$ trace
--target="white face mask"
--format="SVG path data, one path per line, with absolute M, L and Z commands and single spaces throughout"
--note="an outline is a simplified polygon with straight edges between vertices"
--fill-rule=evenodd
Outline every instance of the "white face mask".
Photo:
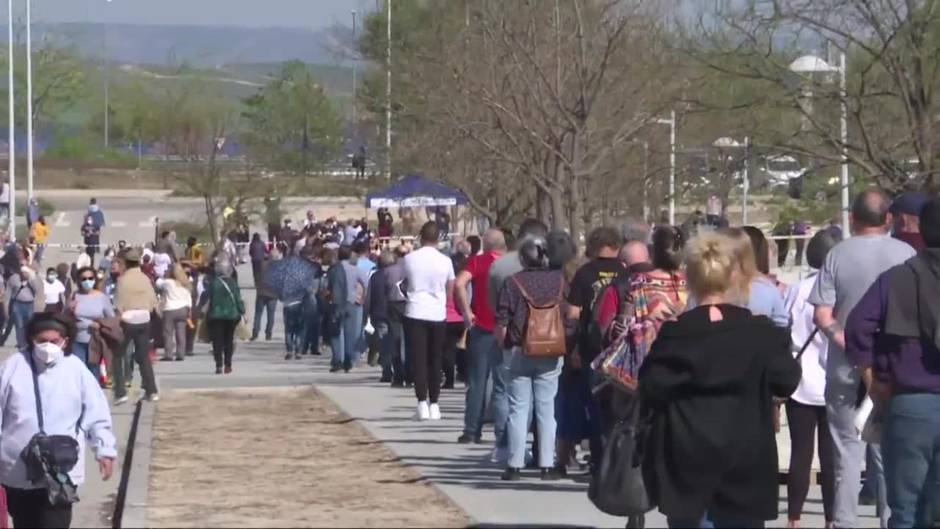
M 33 353 L 34 357 L 37 361 L 46 365 L 49 365 L 53 364 L 64 356 L 64 352 L 61 346 L 53 342 L 43 342 L 45 343 L 34 344 Z

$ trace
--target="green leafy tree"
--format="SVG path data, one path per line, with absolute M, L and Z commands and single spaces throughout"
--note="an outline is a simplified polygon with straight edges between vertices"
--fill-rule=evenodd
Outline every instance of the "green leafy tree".
M 308 66 L 301 61 L 291 61 L 284 64 L 279 74 L 256 94 L 245 101 L 246 109 L 243 115 L 246 121 L 245 142 L 253 159 L 267 166 L 304 175 L 331 160 L 339 150 L 341 139 L 341 119 L 322 86 L 316 82 Z

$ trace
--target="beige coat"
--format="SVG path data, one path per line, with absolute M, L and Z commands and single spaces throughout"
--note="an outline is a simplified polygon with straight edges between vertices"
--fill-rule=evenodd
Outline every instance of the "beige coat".
M 154 287 L 150 280 L 139 268 L 135 267 L 129 269 L 119 277 L 116 287 L 115 302 L 115 308 L 120 312 L 125 312 L 131 310 L 145 310 L 151 313 L 159 307 Z

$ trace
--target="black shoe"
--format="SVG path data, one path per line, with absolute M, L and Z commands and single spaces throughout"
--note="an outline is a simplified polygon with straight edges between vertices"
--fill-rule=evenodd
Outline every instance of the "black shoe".
M 541 481 L 558 481 L 562 477 L 556 468 L 541 468 Z
M 177 356 L 175 359 L 175 361 L 180 362 L 180 361 L 184 361 L 186 359 L 182 356 Z
M 562 478 L 566 478 L 568 477 L 567 466 L 563 465 L 555 465 L 554 469 L 558 476 Z
M 391 383 L 391 387 L 394 388 L 404 388 L 404 382 L 400 380 L 393 380 Z
M 217 366 L 215 372 L 215 374 L 220 375 L 223 373 L 223 369 L 221 366 Z
M 323 354 L 318 350 L 320 349 L 314 349 L 309 353 L 312 355 L 316 356 L 320 356 Z
M 294 361 L 295 360 L 299 360 L 301 359 L 301 355 L 299 353 L 295 353 L 293 356 Z
M 336 373 L 342 370 L 342 367 L 340 366 L 332 366 L 329 371 L 331 373 Z
M 442 387 L 442 389 L 453 390 L 455 387 L 453 382 L 445 382 Z
M 256 334 L 252 334 L 249 340 L 250 342 L 254 342 L 257 341 L 258 337 L 258 335 Z
M 502 481 L 519 481 L 521 478 L 521 469 L 518 468 L 508 467 L 502 475 L 501 478 Z
M 268 341 L 272 341 L 272 335 L 266 335 L 265 340 Z
M 291 353 L 289 351 L 285 356 L 285 360 L 290 360 L 296 357 Z
M 189 357 L 195 356 L 195 353 L 192 351 L 187 351 L 185 354 L 185 356 L 191 356 Z
M 380 383 L 388 383 L 392 382 L 392 380 L 391 376 L 382 376 L 380 380 Z
M 174 360 L 173 357 L 169 357 L 163 356 L 165 357 L 161 357 L 159 361 L 162 362 L 169 362 Z
M 462 435 L 458 437 L 457 443 L 460 444 L 469 444 L 474 443 L 477 439 L 470 435 L 466 434 L 462 434 Z

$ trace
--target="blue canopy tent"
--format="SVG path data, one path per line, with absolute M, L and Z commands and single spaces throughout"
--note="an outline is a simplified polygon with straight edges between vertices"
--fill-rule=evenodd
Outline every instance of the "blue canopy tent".
M 469 203 L 467 197 L 461 190 L 429 179 L 419 175 L 407 175 L 386 189 L 368 194 L 366 200 L 366 207 L 371 208 L 415 207 L 438 206 L 463 206 Z

